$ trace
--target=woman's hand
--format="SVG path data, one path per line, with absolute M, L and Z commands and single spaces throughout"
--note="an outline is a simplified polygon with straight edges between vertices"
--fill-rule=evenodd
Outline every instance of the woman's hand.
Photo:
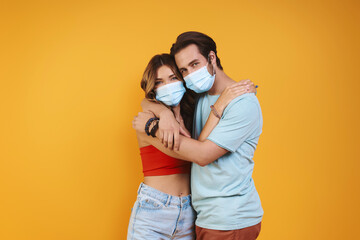
M 145 133 L 145 126 L 148 120 L 151 118 L 155 117 L 155 115 L 153 113 L 149 112 L 139 112 L 137 116 L 135 116 L 133 121 L 132 122 L 133 127 L 136 131 L 140 132 Z
M 250 89 L 253 84 L 249 79 L 250 82 L 244 82 L 248 80 L 244 80 L 243 81 L 236 83 L 233 84 L 225 88 L 225 89 L 215 103 L 214 106 L 216 110 L 219 114 L 221 117 L 224 110 L 231 101 L 237 97 L 245 93 L 249 93 Z
M 249 93 L 255 93 L 257 92 L 256 88 L 254 84 L 251 80 L 247 79 L 246 80 L 242 80 L 238 83 L 249 88 Z

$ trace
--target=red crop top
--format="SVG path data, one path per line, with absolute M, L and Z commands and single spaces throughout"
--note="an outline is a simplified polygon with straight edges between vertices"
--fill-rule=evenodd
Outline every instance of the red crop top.
M 149 146 L 144 147 L 140 148 L 140 153 L 142 161 L 143 169 L 144 176 L 158 176 L 175 174 L 182 173 L 190 173 L 191 166 L 190 162 L 185 161 L 171 157 L 162 152 L 150 144 Z

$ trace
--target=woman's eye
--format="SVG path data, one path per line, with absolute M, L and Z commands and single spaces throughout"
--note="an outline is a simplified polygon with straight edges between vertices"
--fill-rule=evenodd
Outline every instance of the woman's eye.
M 176 77 L 172 77 L 171 80 L 178 80 L 178 78 Z
M 199 64 L 197 63 L 193 63 L 193 67 L 197 66 Z

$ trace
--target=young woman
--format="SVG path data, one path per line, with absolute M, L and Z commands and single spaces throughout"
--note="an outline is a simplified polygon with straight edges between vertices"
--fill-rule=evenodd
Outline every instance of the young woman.
M 146 131 L 153 136 L 137 131 L 137 136 L 143 167 L 144 181 L 139 185 L 137 199 L 132 210 L 128 228 L 127 240 L 138 239 L 195 239 L 194 223 L 196 216 L 191 204 L 190 185 L 190 180 L 189 176 L 191 163 L 169 156 L 174 154 L 157 139 L 153 137 L 156 133 L 158 120 L 154 119 L 146 125 Z M 148 101 L 157 102 L 165 105 L 171 110 L 179 124 L 182 134 L 189 137 L 192 127 L 192 121 L 194 110 L 194 101 L 195 93 L 185 88 L 184 82 L 172 56 L 167 54 L 153 56 L 146 68 L 141 82 L 141 86 L 145 93 L 145 97 Z M 249 87 L 239 84 L 233 87 L 237 91 L 225 91 L 219 98 L 216 103 L 216 108 L 220 115 L 231 100 L 240 95 L 249 92 Z M 211 118 L 214 120 L 209 120 L 204 127 L 203 132 L 208 134 L 219 120 Z M 200 138 L 207 138 L 203 133 Z

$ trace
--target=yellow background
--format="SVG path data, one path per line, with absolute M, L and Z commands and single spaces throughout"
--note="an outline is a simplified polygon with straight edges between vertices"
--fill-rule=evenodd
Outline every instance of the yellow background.
M 139 82 L 146 64 L 154 54 L 168 52 L 177 35 L 188 30 L 201 31 L 211 36 L 217 42 L 219 55 L 226 73 L 237 80 L 249 78 L 260 86 L 258 96 L 263 110 L 264 127 L 255 156 L 254 178 L 265 212 L 260 240 L 349 239 L 358 239 L 360 190 L 359 185 L 360 148 L 358 139 L 360 132 L 359 102 L 359 41 L 359 2 L 354 0 L 322 1 L 226 1 L 8 1 L 0 1 L 0 81 L 0 240 L 106 240 L 125 239 L 130 210 L 135 199 L 138 185 L 142 179 L 141 165 L 135 134 L 130 122 L 140 109 L 139 103 L 143 96 Z

